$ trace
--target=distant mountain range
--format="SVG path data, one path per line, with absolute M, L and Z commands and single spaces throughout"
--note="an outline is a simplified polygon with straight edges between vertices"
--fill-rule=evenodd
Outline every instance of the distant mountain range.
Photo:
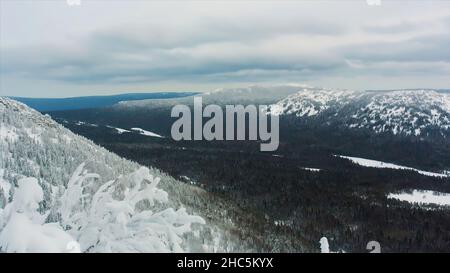
M 202 97 L 203 104 L 231 105 L 236 104 L 244 105 L 253 104 L 264 104 L 268 105 L 276 102 L 303 89 L 305 85 L 286 85 L 264 86 L 250 85 L 250 86 L 239 88 L 220 88 L 209 92 L 199 93 L 196 95 Z M 191 105 L 192 107 L 193 101 L 192 95 L 178 98 L 160 100 L 156 99 L 147 100 L 123 101 L 114 106 L 115 108 L 126 109 L 150 109 L 171 107 L 178 104 Z
M 15 97 L 10 97 L 10 98 L 23 103 L 32 108 L 41 112 L 55 111 L 72 110 L 80 109 L 97 108 L 111 106 L 121 101 L 145 100 L 150 99 L 161 99 L 178 98 L 197 94 L 197 92 L 157 92 L 153 93 L 132 93 L 104 96 L 88 96 L 64 98 L 37 98 Z

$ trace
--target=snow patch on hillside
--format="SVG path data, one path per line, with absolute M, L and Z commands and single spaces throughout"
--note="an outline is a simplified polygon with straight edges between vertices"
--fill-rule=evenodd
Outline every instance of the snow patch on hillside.
M 314 168 L 306 167 L 302 167 L 301 169 L 313 172 L 320 172 L 321 170 L 322 169 Z
M 131 131 L 124 129 L 116 127 L 111 126 L 107 125 L 109 126 L 105 126 L 112 129 L 115 129 L 116 130 L 118 134 L 128 133 L 131 132 Z
M 411 192 L 391 193 L 386 197 L 390 199 L 395 199 L 415 204 L 433 204 L 443 206 L 450 206 L 450 193 L 444 193 L 433 191 L 414 190 Z
M 366 167 L 381 168 L 395 169 L 408 170 L 414 171 L 419 173 L 423 175 L 435 177 L 448 177 L 448 175 L 443 173 L 437 173 L 420 170 L 414 168 L 398 165 L 391 163 L 362 158 L 337 155 L 339 157 L 350 160 L 352 162 L 358 165 Z
M 153 137 L 164 138 L 164 137 L 155 133 L 139 128 L 131 128 L 131 130 L 139 132 L 141 135 Z

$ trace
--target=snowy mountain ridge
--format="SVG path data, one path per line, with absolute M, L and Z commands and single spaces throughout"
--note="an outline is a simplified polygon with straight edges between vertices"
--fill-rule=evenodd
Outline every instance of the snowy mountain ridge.
M 0 252 L 143 252 L 226 251 L 219 246 L 222 231 L 195 214 L 198 208 L 184 205 L 181 200 L 191 195 L 190 188 L 156 169 L 143 167 L 135 163 L 125 160 L 88 140 L 75 134 L 52 120 L 49 116 L 45 116 L 21 103 L 0 96 Z
M 195 97 L 202 97 L 203 103 L 206 104 L 216 104 L 220 105 L 233 104 L 271 104 L 299 91 L 306 86 L 302 85 L 287 84 L 287 85 L 266 86 L 250 85 L 246 87 L 238 88 L 220 88 L 207 92 L 196 94 Z M 123 101 L 115 105 L 115 107 L 122 108 L 137 108 L 141 107 L 145 108 L 162 107 L 170 107 L 179 104 L 189 105 L 193 104 L 193 96 L 183 97 L 184 98 L 150 100 L 128 101 Z
M 438 130 L 440 134 L 445 135 L 450 130 L 450 94 L 431 90 L 404 90 L 382 91 L 364 91 L 334 90 L 315 88 L 305 88 L 301 91 L 291 95 L 270 106 L 270 113 L 277 115 L 294 115 L 300 118 L 326 116 L 329 121 L 336 121 L 350 128 L 369 129 L 377 133 L 389 132 L 395 135 L 399 134 L 404 135 L 422 136 L 426 132 L 433 129 Z

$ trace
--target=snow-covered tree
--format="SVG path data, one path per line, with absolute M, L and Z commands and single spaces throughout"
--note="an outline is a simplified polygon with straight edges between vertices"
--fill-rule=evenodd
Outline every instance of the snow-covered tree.
M 7 204 L 3 210 L 0 210 L 0 251 L 11 252 L 66 252 L 68 244 L 75 241 L 58 223 L 45 223 L 46 215 L 38 213 L 39 204 L 43 199 L 43 193 L 42 189 L 35 178 L 20 178 L 18 188 L 15 190 L 12 202 Z
M 319 242 L 320 244 L 321 253 L 330 253 L 328 239 L 326 237 L 322 237 Z

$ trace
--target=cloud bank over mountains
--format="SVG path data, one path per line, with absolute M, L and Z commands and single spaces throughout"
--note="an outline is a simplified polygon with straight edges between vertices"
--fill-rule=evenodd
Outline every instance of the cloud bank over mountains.
M 357 1 L 231 2 L 192 2 L 118 1 L 82 1 L 81 6 L 69 6 L 64 2 L 1 1 L 0 21 L 0 95 L 61 96 L 108 93 L 122 91 L 207 90 L 218 87 L 230 87 L 247 83 L 305 82 L 314 85 L 356 89 L 404 88 L 422 87 L 447 88 L 450 71 L 450 3 L 443 1 L 383 1 L 381 6 L 368 6 L 365 1 Z

